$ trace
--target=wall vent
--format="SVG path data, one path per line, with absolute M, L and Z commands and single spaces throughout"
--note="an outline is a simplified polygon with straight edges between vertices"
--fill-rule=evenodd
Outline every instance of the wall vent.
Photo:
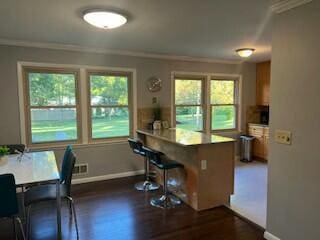
M 78 175 L 87 174 L 88 172 L 88 163 L 84 163 L 86 164 L 76 164 L 74 167 L 73 171 L 73 175 Z

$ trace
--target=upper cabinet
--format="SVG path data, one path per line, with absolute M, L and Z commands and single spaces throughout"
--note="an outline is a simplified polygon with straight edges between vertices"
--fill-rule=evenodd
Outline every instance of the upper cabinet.
M 257 105 L 265 106 L 269 106 L 270 86 L 270 72 L 271 66 L 270 61 L 266 61 L 266 62 L 257 63 L 256 72 L 257 76 L 256 77 L 256 99 Z

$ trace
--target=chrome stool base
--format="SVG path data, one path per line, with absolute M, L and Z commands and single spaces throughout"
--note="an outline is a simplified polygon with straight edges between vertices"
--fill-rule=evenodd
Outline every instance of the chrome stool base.
M 139 191 L 143 191 L 148 192 L 146 191 L 151 191 L 159 189 L 160 185 L 154 182 L 148 181 L 142 181 L 144 182 L 139 182 L 135 184 L 135 189 Z
M 150 204 L 155 207 L 158 207 L 164 209 L 168 209 L 176 207 L 176 206 L 181 204 L 181 200 L 177 197 L 171 194 L 166 194 L 168 195 L 163 195 L 159 197 L 155 197 L 150 200 Z

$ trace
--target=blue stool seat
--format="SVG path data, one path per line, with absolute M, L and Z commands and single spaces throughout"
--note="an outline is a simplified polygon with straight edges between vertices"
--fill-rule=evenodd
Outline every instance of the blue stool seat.
M 160 169 L 164 170 L 165 169 L 167 170 L 175 168 L 183 167 L 184 166 L 180 163 L 176 161 L 172 160 L 168 158 L 164 155 L 160 155 L 161 161 L 159 162 L 155 161 L 151 159 L 150 162 L 151 163 Z

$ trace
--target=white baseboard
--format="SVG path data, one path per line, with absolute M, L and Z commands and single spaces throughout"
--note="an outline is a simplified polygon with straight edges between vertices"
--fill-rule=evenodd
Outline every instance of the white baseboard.
M 281 239 L 266 231 L 264 233 L 264 238 L 268 240 L 281 240 Z
M 144 174 L 144 169 L 141 170 L 131 171 L 119 173 L 104 175 L 97 176 L 91 177 L 74 179 L 72 180 L 72 184 L 79 184 L 92 182 L 99 181 L 114 179 L 119 178 L 133 176 L 140 175 Z

